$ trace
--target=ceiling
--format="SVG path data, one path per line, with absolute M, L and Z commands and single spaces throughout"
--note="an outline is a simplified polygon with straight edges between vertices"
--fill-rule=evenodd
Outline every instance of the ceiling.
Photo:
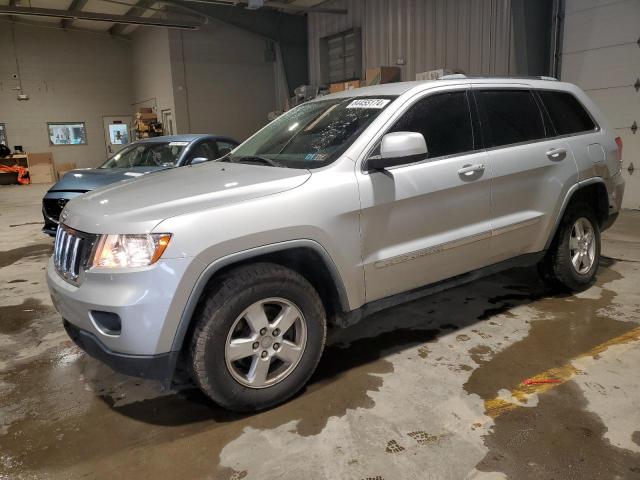
M 0 0 L 0 14 L 3 7 L 28 8 L 30 13 L 38 13 L 39 15 L 6 14 L 0 15 L 0 20 L 34 24 L 46 26 L 86 30 L 109 33 L 117 35 L 128 35 L 140 25 L 117 23 L 119 16 L 126 22 L 136 18 L 149 18 L 169 20 L 197 25 L 202 23 L 202 17 L 192 12 L 207 3 L 219 4 L 227 4 L 231 7 L 238 4 L 248 4 L 250 0 Z M 327 3 L 323 0 L 262 0 L 263 8 L 275 9 L 290 13 L 304 13 L 312 11 L 326 11 L 320 4 Z M 66 15 L 70 11 L 82 12 L 82 14 L 104 14 L 115 17 L 102 17 L 101 21 L 76 18 L 63 18 L 47 15 Z

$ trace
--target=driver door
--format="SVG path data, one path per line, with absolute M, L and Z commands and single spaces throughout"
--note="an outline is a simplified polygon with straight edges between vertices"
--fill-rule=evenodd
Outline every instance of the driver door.
M 479 141 L 474 134 L 475 114 L 472 110 L 467 90 L 446 90 L 422 96 L 408 106 L 387 133 L 395 131 L 411 131 L 423 134 L 429 151 L 428 160 L 369 173 L 364 171 L 357 171 L 361 200 L 361 237 L 367 302 L 409 290 L 445 279 L 488 265 L 490 261 L 491 218 L 490 213 L 490 189 L 491 171 L 486 151 L 480 149 Z

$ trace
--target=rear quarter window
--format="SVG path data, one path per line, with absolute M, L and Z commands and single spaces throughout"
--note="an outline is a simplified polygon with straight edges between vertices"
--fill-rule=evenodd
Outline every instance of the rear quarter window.
M 482 89 L 475 92 L 483 120 L 483 132 L 487 146 L 499 147 L 499 146 L 537 140 L 545 137 L 545 129 L 542 114 L 531 91 L 514 89 L 504 90 L 486 90 Z
M 579 102 L 575 96 L 567 92 L 549 91 L 537 91 L 549 115 L 557 135 L 567 135 L 590 131 L 592 131 L 597 127 L 583 105 Z

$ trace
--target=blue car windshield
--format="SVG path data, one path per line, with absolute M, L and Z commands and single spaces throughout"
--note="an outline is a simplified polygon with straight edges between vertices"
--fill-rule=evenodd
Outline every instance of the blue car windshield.
M 188 142 L 156 142 L 152 143 L 141 143 L 133 144 L 125 148 L 106 161 L 100 168 L 106 169 L 111 168 L 152 167 L 171 167 L 175 166 Z
M 222 158 L 221 161 L 266 165 L 293 168 L 317 168 L 335 161 L 356 139 L 364 130 L 396 97 L 366 97 L 365 96 L 316 101 L 303 104 L 282 115 L 234 150 L 232 154 Z

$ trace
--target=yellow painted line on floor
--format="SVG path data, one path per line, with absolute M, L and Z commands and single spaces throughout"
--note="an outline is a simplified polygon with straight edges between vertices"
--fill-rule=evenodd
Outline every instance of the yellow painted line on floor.
M 534 381 L 550 380 L 558 380 L 558 383 L 522 384 L 511 392 L 511 396 L 519 403 L 498 397 L 485 401 L 485 413 L 493 419 L 516 408 L 526 405 L 527 399 L 534 394 L 541 394 L 553 389 L 569 380 L 580 371 L 570 362 L 562 366 L 550 369 L 534 376 L 530 379 Z M 622 335 L 609 340 L 574 358 L 573 361 L 587 357 L 592 357 L 605 351 L 612 346 L 626 344 L 640 340 L 640 326 Z

